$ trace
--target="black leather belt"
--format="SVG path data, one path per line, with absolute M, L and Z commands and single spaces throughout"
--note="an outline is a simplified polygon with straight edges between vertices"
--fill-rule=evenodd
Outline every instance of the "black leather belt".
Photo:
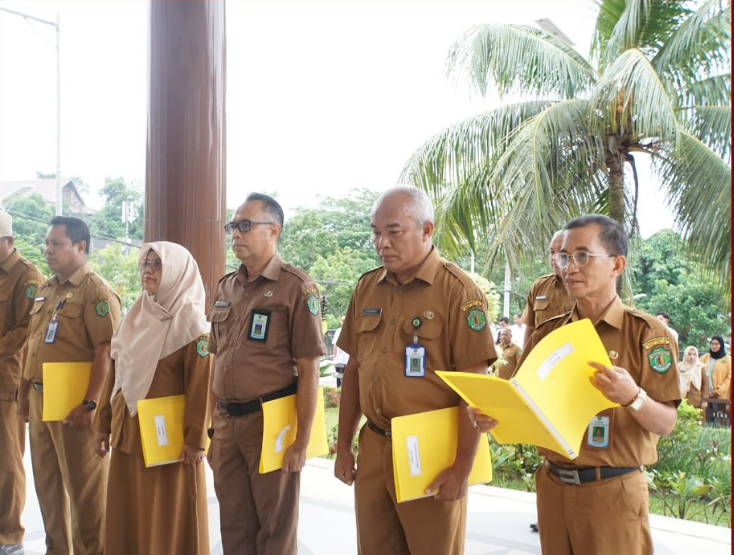
M 241 403 L 235 402 L 226 402 L 221 400 L 217 400 L 217 404 L 220 409 L 235 417 L 244 416 L 262 410 L 262 404 L 266 402 L 271 401 L 292 395 L 297 392 L 297 386 L 298 382 L 294 381 L 292 384 L 282 389 L 269 393 L 257 399 Z
M 375 432 L 385 437 L 386 439 L 391 440 L 392 435 L 390 431 L 385 430 L 378 426 L 373 423 L 372 421 L 368 420 L 367 423 L 368 427 Z
M 632 467 L 598 467 L 599 473 L 597 477 L 597 467 L 575 470 L 561 468 L 546 460 L 544 464 L 547 471 L 557 477 L 563 484 L 577 485 L 588 482 L 596 481 L 598 479 L 605 479 L 619 476 L 633 472 L 642 470 L 642 466 Z
M 30 382 L 34 390 L 40 393 L 43 393 L 43 384 L 38 382 Z

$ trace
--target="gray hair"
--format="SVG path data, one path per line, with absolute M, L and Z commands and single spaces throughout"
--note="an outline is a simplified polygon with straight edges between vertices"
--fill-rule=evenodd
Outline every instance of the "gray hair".
M 382 203 L 387 199 L 397 195 L 407 197 L 408 201 L 404 209 L 420 227 L 425 223 L 434 221 L 434 210 L 430 199 L 424 191 L 415 187 L 408 185 L 396 185 L 383 192 L 374 204 L 370 215 L 373 217 Z

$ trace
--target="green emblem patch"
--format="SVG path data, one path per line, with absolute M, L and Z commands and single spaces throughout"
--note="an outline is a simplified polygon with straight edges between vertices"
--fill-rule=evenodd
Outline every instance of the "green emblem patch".
M 109 312 L 109 305 L 107 299 L 98 299 L 95 303 L 95 311 L 98 316 L 103 317 L 107 316 Z
M 27 283 L 25 287 L 24 295 L 30 300 L 34 300 L 36 296 L 38 289 L 38 285 L 35 283 Z
M 671 368 L 673 360 L 672 353 L 669 349 L 662 347 L 656 347 L 648 355 L 648 359 L 651 366 L 657 373 L 664 374 Z
M 487 323 L 486 316 L 483 310 L 474 308 L 468 312 L 466 319 L 468 324 L 470 328 L 476 331 L 481 331 L 485 327 Z
M 320 308 L 320 302 L 317 296 L 312 294 L 308 297 L 306 301 L 309 311 L 315 316 L 319 314 Z
M 208 346 L 208 341 L 206 337 L 201 337 L 196 344 L 196 351 L 198 355 L 202 357 L 206 357 L 209 355 Z

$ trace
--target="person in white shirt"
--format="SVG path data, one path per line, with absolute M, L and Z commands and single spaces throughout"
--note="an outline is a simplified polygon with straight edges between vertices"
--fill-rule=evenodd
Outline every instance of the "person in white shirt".
M 342 328 L 340 326 L 335 333 L 332 342 L 334 349 L 333 354 L 336 373 L 337 387 L 340 387 L 344 372 L 344 370 L 349 360 L 349 354 L 338 348 L 337 344 Z M 345 316 L 341 316 L 341 322 L 343 326 Z
M 521 312 L 514 315 L 514 324 L 510 327 L 512 331 L 512 342 L 522 348 L 524 343 L 526 327 L 521 318 L 522 316 Z

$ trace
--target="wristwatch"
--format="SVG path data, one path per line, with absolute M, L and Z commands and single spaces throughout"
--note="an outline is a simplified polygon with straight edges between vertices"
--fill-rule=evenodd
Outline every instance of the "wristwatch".
M 640 387 L 638 395 L 635 398 L 629 405 L 624 407 L 633 412 L 638 412 L 648 398 L 646 391 Z
M 81 404 L 90 411 L 94 411 L 97 407 L 97 405 L 96 401 L 84 399 Z

